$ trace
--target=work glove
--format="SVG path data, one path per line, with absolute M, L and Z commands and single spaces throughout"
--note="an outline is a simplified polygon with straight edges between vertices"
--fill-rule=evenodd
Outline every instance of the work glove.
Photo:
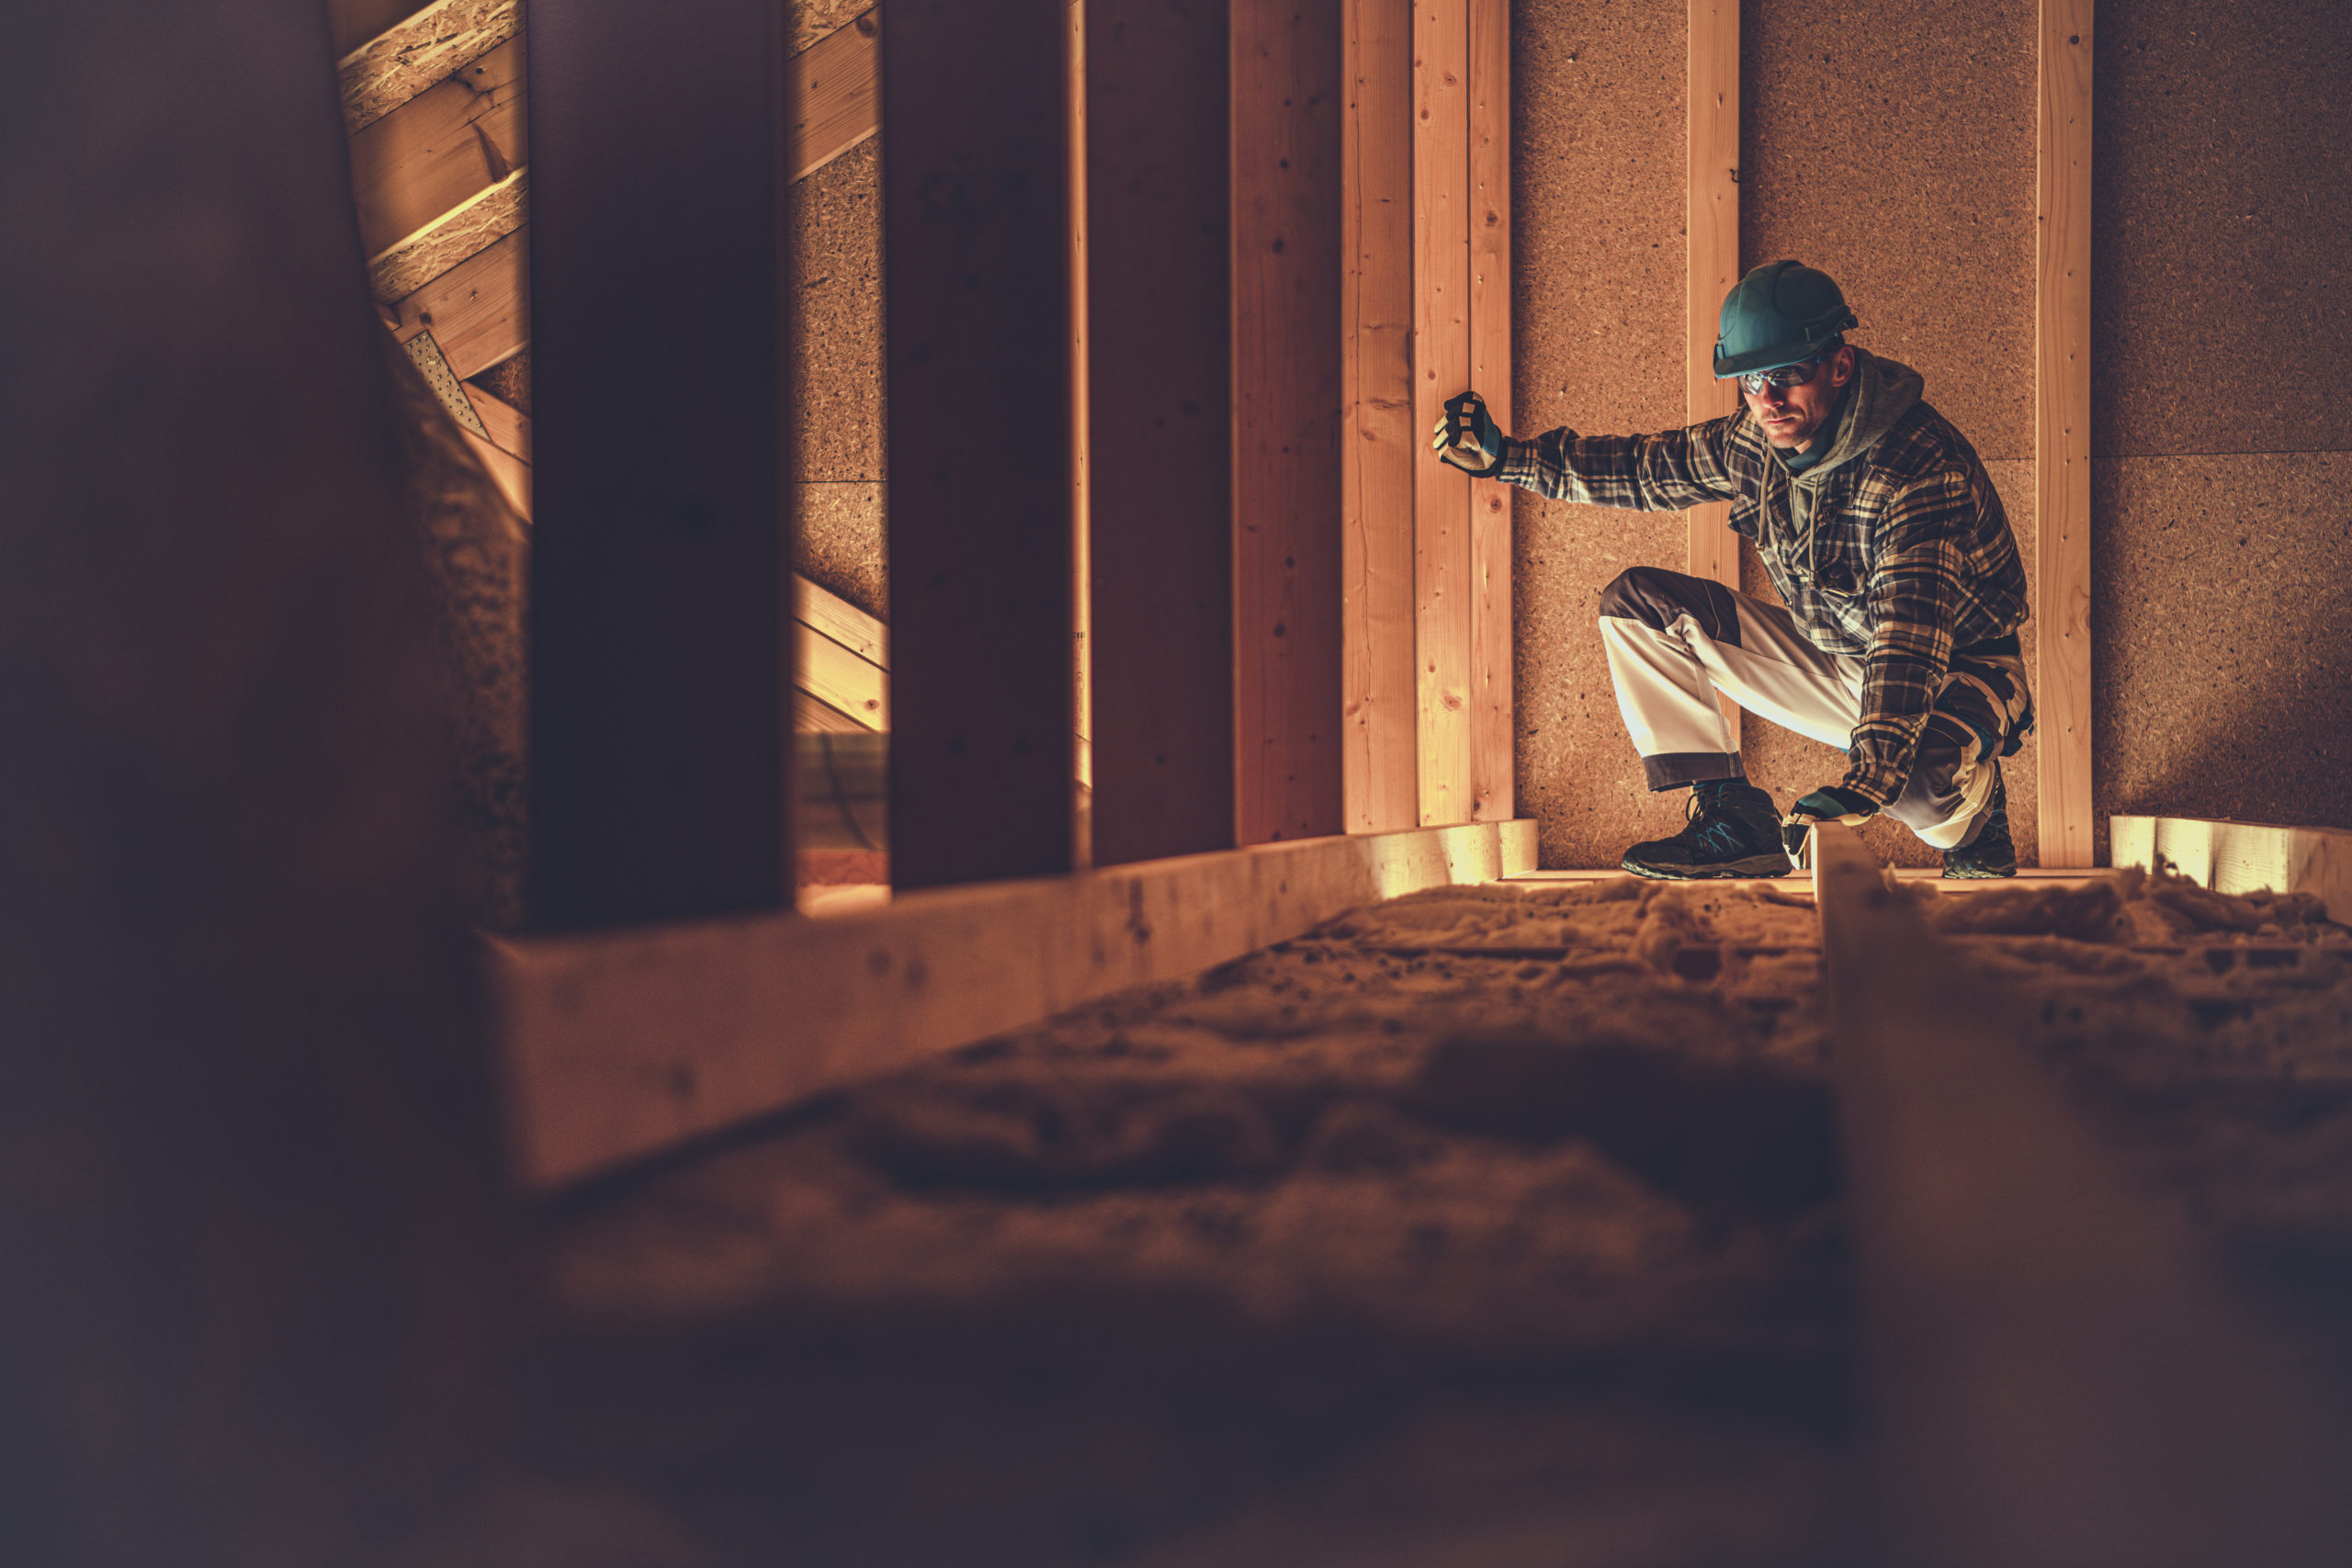
M 1489 414 L 1480 396 L 1474 391 L 1466 391 L 1446 400 L 1444 416 L 1434 427 L 1431 446 L 1442 461 L 1476 477 L 1491 477 L 1500 471 L 1503 458 L 1504 434 Z
M 1808 832 L 1818 822 L 1834 821 L 1856 827 L 1878 813 L 1879 807 L 1861 795 L 1840 786 L 1826 786 L 1799 798 L 1782 820 L 1782 833 L 1785 850 L 1793 860 L 1801 855 Z

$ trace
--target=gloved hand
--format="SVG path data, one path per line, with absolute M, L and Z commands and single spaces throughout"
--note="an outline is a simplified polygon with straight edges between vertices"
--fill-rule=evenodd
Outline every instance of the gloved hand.
M 1798 799 L 1781 822 L 1784 847 L 1792 859 L 1801 855 L 1808 832 L 1817 822 L 1835 821 L 1855 827 L 1877 814 L 1879 807 L 1853 791 L 1834 785 L 1823 787 Z
M 1468 390 L 1445 401 L 1445 415 L 1434 427 L 1431 446 L 1443 461 L 1476 477 L 1492 477 L 1502 466 L 1504 434 L 1489 414 L 1479 394 Z

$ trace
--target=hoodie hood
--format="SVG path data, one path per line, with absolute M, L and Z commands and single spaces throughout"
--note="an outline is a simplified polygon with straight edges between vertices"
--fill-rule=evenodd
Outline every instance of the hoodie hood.
M 1828 450 L 1820 461 L 1790 477 L 1792 518 L 1796 533 L 1809 538 L 1813 531 L 1815 504 L 1827 475 L 1867 452 L 1922 400 L 1924 378 L 1908 367 L 1857 348 L 1857 373 L 1835 418 L 1837 427 Z

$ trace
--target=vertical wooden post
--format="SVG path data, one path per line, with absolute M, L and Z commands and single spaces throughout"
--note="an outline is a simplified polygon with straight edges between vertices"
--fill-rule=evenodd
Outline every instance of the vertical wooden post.
M 1417 451 L 1411 356 L 1413 142 L 1412 0 L 1347 0 L 1343 315 L 1346 338 L 1346 409 L 1343 425 L 1343 599 L 1345 624 L 1344 820 L 1348 832 L 1386 832 L 1418 826 L 1413 522 Z
M 1713 354 L 1723 300 L 1739 278 L 1738 159 L 1740 40 L 1739 0 L 1690 0 L 1688 15 L 1686 113 L 1687 180 L 1686 418 L 1693 423 L 1734 414 L 1741 407 L 1736 382 L 1713 378 Z M 1728 527 L 1730 503 L 1719 502 L 1689 510 L 1687 571 L 1737 591 L 1740 585 L 1739 539 Z M 1740 709 L 1726 699 L 1719 699 L 1736 750 L 1740 739 Z
M 1087 212 L 1090 261 L 1090 479 L 1093 687 L 1093 841 L 1095 864 L 1111 864 L 1229 847 L 1234 841 L 1233 465 L 1227 9 L 1206 0 L 1086 0 Z
M 778 906 L 788 886 L 783 716 L 788 680 L 779 479 L 778 22 L 767 0 L 678 0 L 654 27 L 608 0 L 535 0 L 531 21 L 532 308 L 537 389 L 531 661 L 531 896 L 543 924 L 584 928 Z M 647 76 L 695 83 L 694 93 L 657 102 L 640 90 Z
M 2093 38 L 2093 0 L 2041 0 L 2037 96 L 2036 553 L 2038 806 L 2041 865 L 2079 868 L 2092 864 L 2089 389 L 2091 130 Z
M 893 726 L 889 787 L 893 883 L 906 888 L 1064 871 L 1073 863 L 1072 525 L 1067 20 L 1062 0 L 893 0 L 882 8 L 882 152 L 890 480 L 889 536 Z
M 1509 0 L 1468 0 L 1468 199 L 1464 205 L 1470 250 L 1469 334 L 1472 385 L 1480 390 L 1501 429 L 1512 427 L 1511 152 Z M 1470 526 L 1470 818 L 1506 821 L 1513 816 L 1515 739 L 1513 689 L 1511 487 L 1488 481 L 1473 485 Z
M 1341 209 L 1342 0 L 1234 0 L 1231 16 L 1231 105 L 1237 832 L 1243 844 L 1341 832 L 1341 466 L 1339 440 L 1342 398 Z
M 1069 158 L 1069 226 L 1072 527 L 1071 622 L 1075 796 L 1073 864 L 1081 868 L 1092 864 L 1091 818 L 1092 653 L 1091 643 L 1089 340 L 1087 211 L 1086 0 L 1069 0 L 1067 49 Z
M 1426 432 L 1442 417 L 1444 400 L 1468 387 L 1471 374 L 1467 73 L 1469 66 L 1467 0 L 1414 0 L 1415 90 L 1415 427 Z M 1473 802 L 1470 715 L 1473 691 L 1471 619 L 1473 599 L 1469 478 L 1425 451 L 1417 454 L 1416 512 L 1417 656 L 1420 821 L 1427 826 L 1469 821 Z

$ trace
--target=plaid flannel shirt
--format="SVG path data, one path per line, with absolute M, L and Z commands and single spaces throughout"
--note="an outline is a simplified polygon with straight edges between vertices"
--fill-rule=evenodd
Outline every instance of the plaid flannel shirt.
M 1859 656 L 1864 667 L 1860 721 L 1852 733 L 1843 785 L 1883 807 L 1898 795 L 1955 651 L 2013 634 L 2029 615 L 2026 576 L 2003 506 L 1971 444 L 1924 400 L 1905 412 L 1875 444 L 1819 478 L 1810 529 L 1795 526 L 1790 475 L 1747 412 L 1651 435 L 1582 436 L 1564 428 L 1529 440 L 1507 439 L 1498 479 L 1557 500 L 1623 508 L 1666 510 L 1731 501 L 1730 527 L 1751 539 L 1771 581 L 1808 638 L 1824 650 Z

